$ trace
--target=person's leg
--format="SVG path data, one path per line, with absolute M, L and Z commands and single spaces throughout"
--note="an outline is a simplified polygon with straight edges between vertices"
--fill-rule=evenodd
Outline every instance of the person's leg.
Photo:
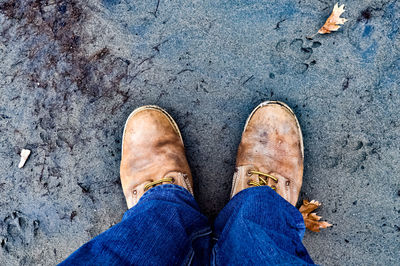
M 139 203 L 126 212 L 121 222 L 109 229 L 81 247 L 59 265 L 181 265 L 190 263 L 203 265 L 208 264 L 210 251 L 210 240 L 211 230 L 206 217 L 200 214 L 198 206 L 191 194 L 185 189 L 177 185 L 168 184 L 155 187 L 144 194 Z
M 244 190 L 235 195 L 220 213 L 215 221 L 214 228 L 214 239 L 216 243 L 213 248 L 211 258 L 211 265 L 261 265 L 294 264 L 299 265 L 313 263 L 305 248 L 302 243 L 305 227 L 302 216 L 298 210 L 269 187 L 257 187 Z
M 311 259 L 302 243 L 305 227 L 302 215 L 294 206 L 297 202 L 302 183 L 303 165 L 303 145 L 302 136 L 299 124 L 292 110 L 285 104 L 278 102 L 263 102 L 251 114 L 245 126 L 238 152 L 236 163 L 236 171 L 234 175 L 231 195 L 232 199 L 221 212 L 215 221 L 214 230 L 216 243 L 213 248 L 211 263 L 219 265 L 234 264 L 249 265 L 264 264 L 313 264 Z
M 170 115 L 162 109 L 156 106 L 144 106 L 133 111 L 126 123 L 123 136 L 121 166 L 120 171 L 122 187 L 129 210 L 125 213 L 122 222 L 116 225 L 80 248 L 61 264 L 74 265 L 165 265 L 193 263 L 203 264 L 209 261 L 210 243 L 209 238 L 211 231 L 208 221 L 201 213 L 193 197 L 191 172 L 185 155 L 183 141 L 178 127 Z

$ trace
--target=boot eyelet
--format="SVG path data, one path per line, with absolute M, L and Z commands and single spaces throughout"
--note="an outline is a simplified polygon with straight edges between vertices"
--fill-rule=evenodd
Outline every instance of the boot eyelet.
M 134 190 L 132 191 L 133 195 L 137 195 L 137 190 Z
M 175 178 L 173 177 L 172 176 L 171 181 L 172 184 L 175 183 Z
M 290 185 L 290 181 L 286 181 L 286 186 L 289 186 Z
M 250 170 L 248 172 L 247 170 L 247 175 L 250 176 L 252 176 L 253 175 Z

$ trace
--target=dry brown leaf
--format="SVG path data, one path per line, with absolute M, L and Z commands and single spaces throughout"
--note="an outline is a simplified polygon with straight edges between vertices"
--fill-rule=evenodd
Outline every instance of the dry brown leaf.
M 333 10 L 331 14 L 328 18 L 323 26 L 319 29 L 318 33 L 323 34 L 331 33 L 332 31 L 336 31 L 341 27 L 338 25 L 342 25 L 348 20 L 344 18 L 340 18 L 340 15 L 345 11 L 344 8 L 344 4 L 339 7 L 338 3 L 336 3 Z
M 321 228 L 326 228 L 332 226 L 332 225 L 327 222 L 321 221 L 319 220 L 323 217 L 317 215 L 316 213 L 310 213 L 313 211 L 318 208 L 321 204 L 317 201 L 313 200 L 310 202 L 307 200 L 303 200 L 303 204 L 299 209 L 299 210 L 303 216 L 306 228 L 310 230 L 315 232 L 319 232 Z

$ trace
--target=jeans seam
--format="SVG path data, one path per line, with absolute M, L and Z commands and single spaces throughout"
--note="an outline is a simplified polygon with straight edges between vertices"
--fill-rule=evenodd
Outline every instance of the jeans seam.
M 138 205 L 139 203 L 140 202 L 147 201 L 149 197 L 153 195 L 155 193 L 163 193 L 163 195 L 167 194 L 172 191 L 178 191 L 183 193 L 185 195 L 184 196 L 193 198 L 193 195 L 186 189 L 182 187 L 175 185 L 170 184 L 166 184 L 164 185 L 157 186 L 153 188 L 152 188 L 143 194 L 139 200 Z
M 198 232 L 197 232 L 190 237 L 190 239 L 192 243 L 199 238 L 209 235 L 213 232 L 212 231 L 210 228 L 205 228 L 207 229 L 201 230 Z M 192 262 L 195 254 L 195 252 L 193 248 L 191 248 L 189 261 L 185 264 L 187 265 L 191 265 Z
M 192 194 L 186 189 L 180 186 L 171 184 L 163 184 L 165 185 L 160 185 L 152 188 L 148 190 L 148 191 L 143 194 L 142 198 L 145 197 L 146 194 L 149 195 L 154 193 L 159 190 L 163 190 L 161 191 L 168 190 L 175 190 L 184 192 L 185 193 L 190 193 L 188 194 L 192 196 Z
M 218 244 L 214 245 L 214 246 L 211 251 L 210 265 L 214 265 L 212 266 L 216 265 L 216 251 L 217 253 L 216 249 L 216 245 Z
M 190 257 L 187 263 L 185 264 L 187 265 L 191 265 L 194 257 L 195 252 L 194 251 L 192 247 L 189 254 L 190 254 Z
M 207 229 L 207 231 L 203 230 L 206 232 L 198 232 L 191 237 L 192 242 L 193 241 L 197 239 L 198 238 L 212 234 L 212 230 L 211 229 Z

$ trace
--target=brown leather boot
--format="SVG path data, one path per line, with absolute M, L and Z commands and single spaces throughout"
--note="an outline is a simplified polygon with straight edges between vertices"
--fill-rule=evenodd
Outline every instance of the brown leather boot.
M 177 124 L 167 112 L 158 106 L 143 106 L 133 111 L 128 118 L 124 130 L 122 144 L 122 154 L 120 170 L 121 183 L 128 207 L 129 209 L 136 204 L 144 193 L 154 186 L 169 183 L 179 185 L 187 189 L 193 194 L 193 186 L 191 172 L 185 154 L 183 140 Z
M 274 101 L 268 101 L 262 103 L 253 110 L 246 123 L 242 136 L 238 151 L 236 163 L 236 171 L 234 175 L 231 196 L 232 197 L 242 190 L 254 186 L 268 185 L 289 202 L 293 205 L 296 205 L 302 182 L 304 153 L 302 135 L 299 123 L 293 111 L 285 103 Z

